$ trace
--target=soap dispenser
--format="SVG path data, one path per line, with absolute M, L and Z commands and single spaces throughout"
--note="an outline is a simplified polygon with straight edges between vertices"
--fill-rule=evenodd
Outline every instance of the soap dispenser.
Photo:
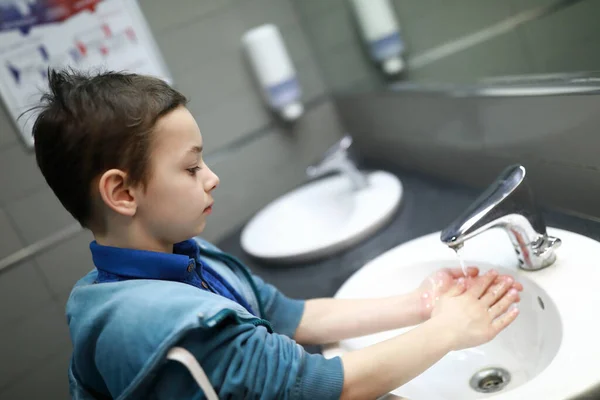
M 296 71 L 289 56 L 279 29 L 274 24 L 265 24 L 252 29 L 245 33 L 242 39 L 250 64 L 256 76 L 266 103 L 286 121 L 295 121 L 303 114 L 303 106 L 301 100 L 301 90 Z

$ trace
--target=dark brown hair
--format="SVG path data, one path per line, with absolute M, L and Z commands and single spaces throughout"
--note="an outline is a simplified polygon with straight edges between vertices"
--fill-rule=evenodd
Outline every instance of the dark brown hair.
M 48 70 L 49 91 L 42 96 L 40 106 L 35 108 L 39 113 L 33 126 L 36 160 L 45 180 L 63 205 L 81 225 L 88 228 L 92 214 L 92 182 L 104 172 L 113 168 L 121 169 L 127 173 L 128 183 L 145 185 L 148 179 L 153 127 L 159 118 L 178 107 L 187 103 L 186 97 L 158 78 L 128 73 L 107 72 L 92 75 L 72 70 Z

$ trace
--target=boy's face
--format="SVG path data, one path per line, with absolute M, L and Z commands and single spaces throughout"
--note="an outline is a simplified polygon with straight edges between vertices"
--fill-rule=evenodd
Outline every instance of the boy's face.
M 176 243 L 200 234 L 203 230 L 213 202 L 212 192 L 219 183 L 219 178 L 207 167 L 202 158 L 203 140 L 197 124 L 190 112 L 184 107 L 179 107 L 159 119 L 156 125 L 150 160 L 150 177 L 143 195 L 139 198 L 136 216 L 149 234 L 164 243 Z

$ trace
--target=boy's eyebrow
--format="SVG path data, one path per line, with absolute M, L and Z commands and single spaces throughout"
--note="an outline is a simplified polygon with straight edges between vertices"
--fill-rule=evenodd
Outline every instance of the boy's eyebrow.
M 194 146 L 188 151 L 194 153 L 198 153 L 198 154 L 202 152 L 203 150 L 203 146 Z

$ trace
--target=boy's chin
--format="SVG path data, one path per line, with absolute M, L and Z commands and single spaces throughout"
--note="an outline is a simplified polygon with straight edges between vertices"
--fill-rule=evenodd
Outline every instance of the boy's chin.
M 202 221 L 202 222 L 195 230 L 193 236 L 199 236 L 204 230 L 206 226 L 206 221 Z

